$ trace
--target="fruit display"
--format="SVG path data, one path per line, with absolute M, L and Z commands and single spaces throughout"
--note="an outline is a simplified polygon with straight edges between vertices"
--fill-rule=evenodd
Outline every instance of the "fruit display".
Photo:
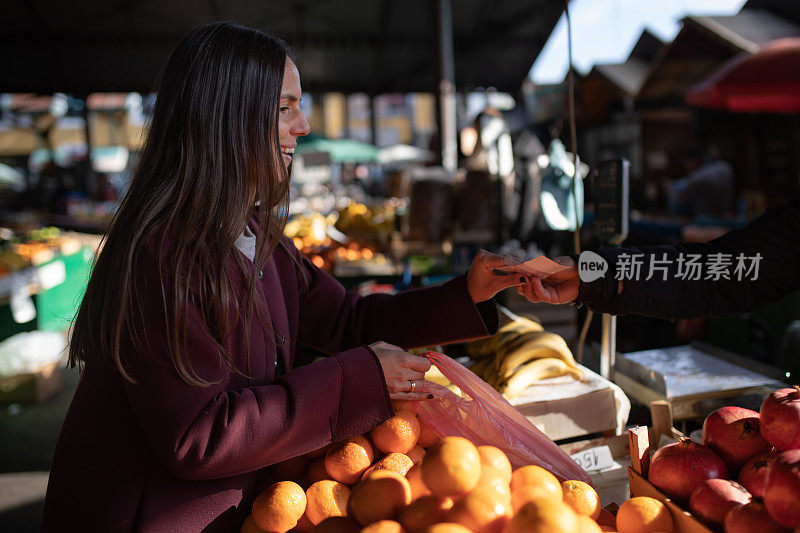
M 762 428 L 762 433 L 767 442 L 776 449 L 782 451 L 800 448 L 800 385 L 793 388 L 787 388 L 776 391 L 769 395 L 761 406 L 760 417 Z
M 702 444 L 683 438 L 677 443 L 664 446 L 652 455 L 648 473 L 650 483 L 712 528 L 730 533 L 749 532 L 781 532 L 800 531 L 800 386 L 774 391 L 764 400 L 760 412 L 733 406 L 723 407 L 708 415 L 703 424 Z
M 78 251 L 82 243 L 72 234 L 64 233 L 57 227 L 46 227 L 40 229 L 32 230 L 23 235 L 14 236 L 9 239 L 0 239 L 0 276 L 53 260 L 56 254 L 69 255 Z
M 529 465 L 513 470 L 507 455 L 494 446 L 477 446 L 466 438 L 454 436 L 424 440 L 426 430 L 417 417 L 415 402 L 394 401 L 395 414 L 370 432 L 270 467 L 265 487 L 254 502 L 251 512 L 239 531 L 251 533 L 298 531 L 306 532 L 421 533 L 601 532 L 597 521 L 601 503 L 595 490 L 586 482 L 575 480 L 561 481 L 541 466 Z
M 662 447 L 653 454 L 648 474 L 648 480 L 668 496 L 673 499 L 683 504 L 687 503 L 691 495 L 705 480 L 718 478 L 725 480 L 728 476 L 728 468 L 724 461 L 711 449 L 688 438 L 682 438 L 679 442 Z
M 335 224 L 336 229 L 348 235 L 361 234 L 389 234 L 394 228 L 395 218 L 399 200 L 392 197 L 381 204 L 371 207 L 359 202 L 352 202 L 338 213 L 338 219 Z
M 524 317 L 520 317 L 500 328 L 495 335 L 487 339 L 470 343 L 468 349 L 475 362 L 470 369 L 486 381 L 507 398 L 515 397 L 539 380 L 568 375 L 579 381 L 583 378 L 583 371 L 575 361 L 571 352 L 563 338 L 556 334 L 545 331 L 539 323 Z
M 331 271 L 335 263 L 366 261 L 372 261 L 378 264 L 387 264 L 388 260 L 374 245 L 353 240 L 344 235 L 338 235 L 336 241 L 330 237 L 329 233 L 339 233 L 330 230 L 337 222 L 338 217 L 336 213 L 325 216 L 318 213 L 308 215 L 297 215 L 285 225 L 284 235 L 292 239 L 294 246 L 316 266 L 327 271 Z

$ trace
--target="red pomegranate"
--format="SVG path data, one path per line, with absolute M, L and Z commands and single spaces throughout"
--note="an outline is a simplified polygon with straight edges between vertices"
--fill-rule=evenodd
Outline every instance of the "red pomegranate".
M 651 460 L 648 476 L 648 480 L 668 496 L 684 504 L 701 483 L 707 479 L 728 477 L 728 470 L 724 461 L 712 450 L 706 446 L 694 442 L 684 436 L 679 442 L 665 446 L 654 453 Z
M 754 499 L 751 502 L 746 504 L 735 507 L 728 512 L 724 518 L 723 525 L 725 533 L 787 533 L 791 530 L 789 530 L 773 520 L 763 503 Z
M 693 492 L 689 500 L 689 508 L 694 515 L 710 525 L 721 526 L 728 511 L 734 507 L 748 503 L 752 498 L 749 492 L 741 485 L 733 481 L 722 479 L 707 479 Z
M 793 388 L 786 388 L 775 391 L 768 396 L 763 403 L 760 414 L 761 432 L 765 439 L 776 449 L 782 451 L 800 449 L 800 385 Z
M 800 527 L 800 450 L 792 450 L 781 453 L 770 465 L 767 470 L 764 494 L 764 503 L 771 516 L 779 523 L 790 528 Z
M 759 426 L 759 413 L 752 410 L 734 406 L 727 406 L 719 409 L 707 416 L 704 422 L 702 432 L 702 443 L 715 451 L 728 465 L 731 474 L 735 474 L 750 457 L 765 451 L 769 451 L 771 447 L 761 434 Z
M 776 451 L 769 451 L 757 455 L 748 460 L 739 472 L 738 478 L 738 482 L 746 488 L 750 492 L 753 497 L 763 497 L 767 468 L 779 453 Z

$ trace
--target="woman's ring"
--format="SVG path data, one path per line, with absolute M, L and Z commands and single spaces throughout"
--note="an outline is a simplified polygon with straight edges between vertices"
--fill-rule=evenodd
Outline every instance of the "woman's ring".
M 416 381 L 412 380 L 410 380 L 411 386 L 410 390 L 408 391 L 409 393 L 414 392 L 414 391 L 416 387 Z

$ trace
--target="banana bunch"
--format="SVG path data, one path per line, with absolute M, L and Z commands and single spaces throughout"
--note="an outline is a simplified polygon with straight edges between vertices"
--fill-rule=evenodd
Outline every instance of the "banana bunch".
M 569 375 L 581 381 L 583 372 L 574 360 L 571 352 L 563 338 L 556 334 L 544 331 L 541 325 L 530 319 L 521 317 L 501 327 L 494 336 L 488 339 L 471 343 L 468 347 L 469 352 L 476 361 L 470 369 L 480 376 L 506 397 L 510 398 L 520 393 L 538 380 L 565 375 Z

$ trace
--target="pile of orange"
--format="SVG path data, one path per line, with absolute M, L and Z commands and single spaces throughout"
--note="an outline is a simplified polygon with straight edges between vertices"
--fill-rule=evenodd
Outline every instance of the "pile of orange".
M 602 531 L 596 521 L 601 511 L 599 498 L 591 486 L 580 481 L 560 481 L 552 474 L 540 466 L 529 465 L 514 470 L 504 452 L 493 446 L 477 446 L 463 437 L 439 437 L 417 419 L 413 403 L 395 402 L 395 415 L 366 435 L 361 435 L 272 468 L 273 477 L 292 473 L 295 477 L 272 484 L 254 502 L 251 514 L 241 527 L 242 533 L 281 533 L 289 531 L 320 533 L 559 533 L 594 533 Z

